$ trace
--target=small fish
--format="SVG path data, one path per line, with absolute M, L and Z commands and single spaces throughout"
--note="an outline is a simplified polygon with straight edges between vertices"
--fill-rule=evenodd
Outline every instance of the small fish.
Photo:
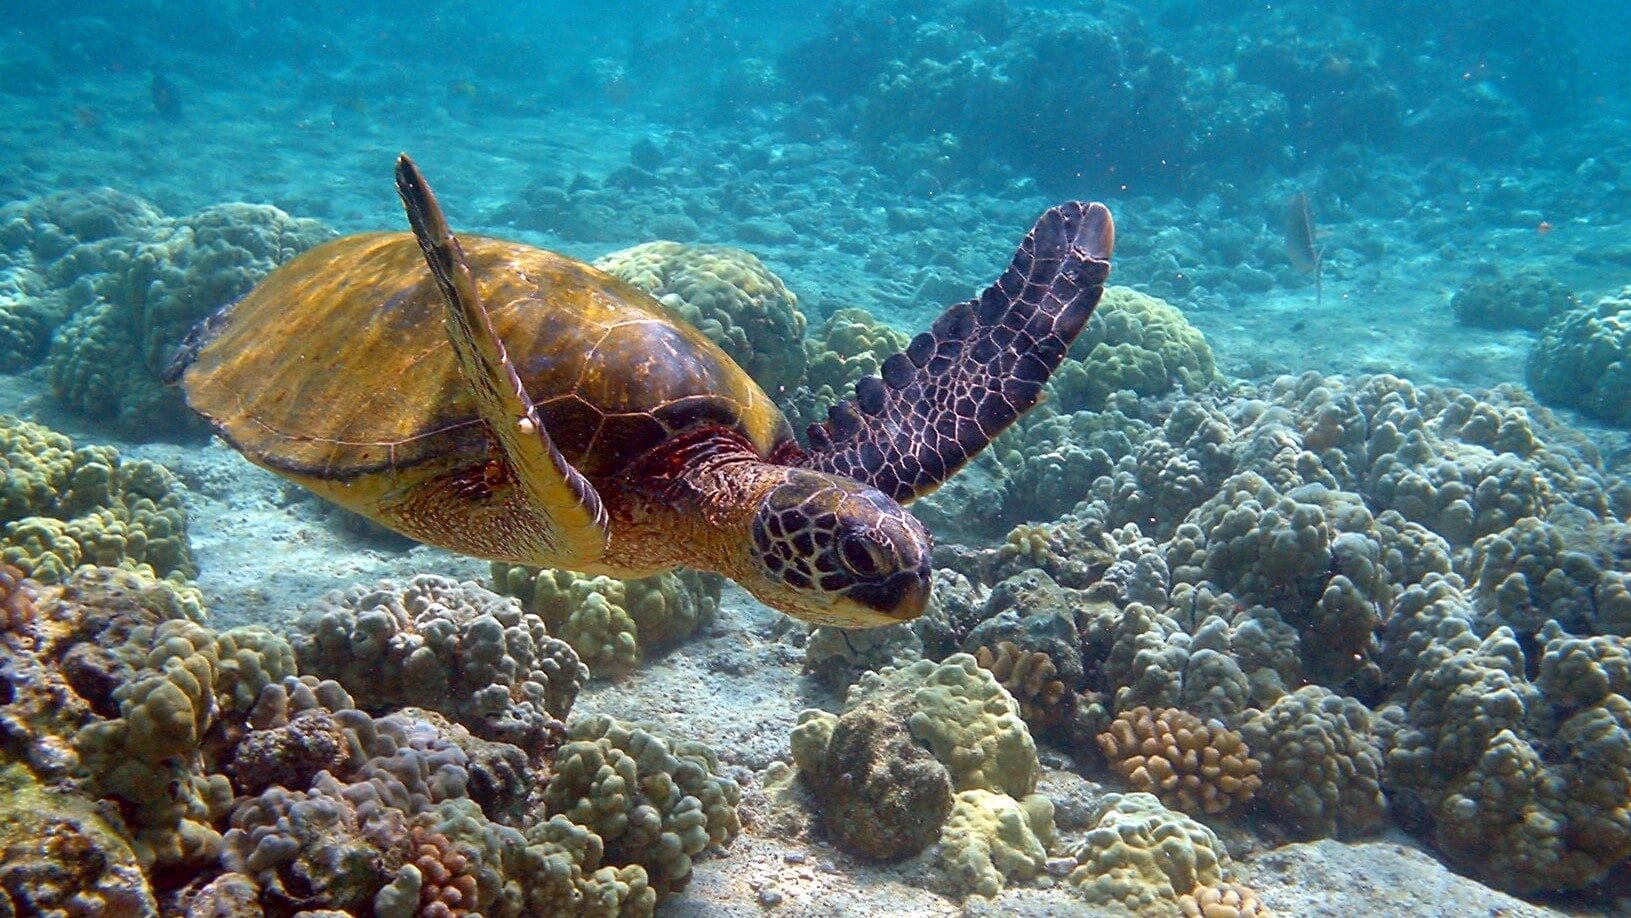
M 160 70 L 154 69 L 150 83 L 150 95 L 155 112 L 161 117 L 170 121 L 179 121 L 183 112 L 178 89 Z

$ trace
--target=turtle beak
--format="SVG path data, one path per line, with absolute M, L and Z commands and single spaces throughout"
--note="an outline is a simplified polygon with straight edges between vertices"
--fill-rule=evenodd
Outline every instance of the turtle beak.
M 932 580 L 929 566 L 925 564 L 917 570 L 900 571 L 881 581 L 861 585 L 851 589 L 847 596 L 872 611 L 884 617 L 878 624 L 887 624 L 907 621 L 917 618 L 925 611 L 931 594 Z

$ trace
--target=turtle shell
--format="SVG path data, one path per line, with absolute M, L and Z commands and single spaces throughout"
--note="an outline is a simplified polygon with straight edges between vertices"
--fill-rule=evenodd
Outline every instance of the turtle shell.
M 444 303 L 414 238 L 405 232 L 348 236 L 308 251 L 269 275 L 241 301 L 209 320 L 198 331 L 181 380 L 191 405 L 240 451 L 270 469 L 341 481 L 427 463 L 486 462 L 491 449 L 475 399 L 459 369 L 444 327 Z M 575 260 L 534 247 L 476 236 L 460 236 L 484 306 L 557 448 L 590 481 L 607 481 L 634 460 L 675 435 L 713 424 L 735 430 L 764 455 L 792 436 L 789 426 L 768 396 L 722 350 L 641 290 Z

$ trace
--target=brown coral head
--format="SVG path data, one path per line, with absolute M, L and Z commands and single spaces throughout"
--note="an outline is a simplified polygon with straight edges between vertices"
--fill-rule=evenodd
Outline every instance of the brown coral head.
M 1074 703 L 1074 696 L 1057 676 L 1057 668 L 1050 655 L 1039 651 L 1026 651 L 1011 641 L 1001 641 L 994 648 L 985 646 L 977 648 L 975 657 L 978 664 L 992 673 L 993 677 L 1018 701 L 1022 718 L 1033 727 L 1040 729 L 1059 726 L 1066 721 Z
M 1178 900 L 1179 914 L 1185 918 L 1271 918 L 1273 913 L 1260 901 L 1253 890 L 1235 883 L 1225 883 L 1214 886 L 1197 886 L 1193 891 L 1181 895 Z
M 1207 722 L 1181 709 L 1141 706 L 1122 712 L 1096 740 L 1113 768 L 1137 790 L 1154 794 L 1168 805 L 1191 814 L 1216 814 L 1251 798 L 1261 785 L 1260 763 L 1254 759 L 1241 736 L 1216 720 Z
M 474 866 L 444 834 L 416 825 L 412 831 L 414 845 L 413 863 L 422 876 L 419 915 L 428 918 L 450 918 L 471 914 L 478 906 L 478 884 Z
M 0 564 L 0 611 L 3 615 L 4 626 L 9 631 L 21 631 L 34 621 L 33 589 L 25 579 L 26 576 L 22 570 L 10 565 Z

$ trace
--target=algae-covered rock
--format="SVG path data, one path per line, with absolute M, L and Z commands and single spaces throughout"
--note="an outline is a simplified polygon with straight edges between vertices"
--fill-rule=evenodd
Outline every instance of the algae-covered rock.
M 836 718 L 822 712 L 804 712 L 793 739 L 795 761 L 799 763 L 801 778 L 823 804 L 818 814 L 825 834 L 845 850 L 875 861 L 891 861 L 918 854 L 937 839 L 952 807 L 952 788 L 946 768 L 914 740 L 901 714 L 879 703 L 862 703 Z
M 1493 329 L 1521 328 L 1539 331 L 1554 318 L 1580 306 L 1579 298 L 1565 286 L 1557 281 L 1533 271 L 1521 271 L 1511 276 L 1505 276 L 1496 268 L 1490 268 L 1491 276 L 1475 278 L 1456 291 L 1449 304 L 1457 321 L 1462 324 Z
M 22 764 L 0 764 L 0 914 L 158 916 L 158 904 L 139 860 L 121 831 L 92 800 L 78 795 L 51 792 Z

